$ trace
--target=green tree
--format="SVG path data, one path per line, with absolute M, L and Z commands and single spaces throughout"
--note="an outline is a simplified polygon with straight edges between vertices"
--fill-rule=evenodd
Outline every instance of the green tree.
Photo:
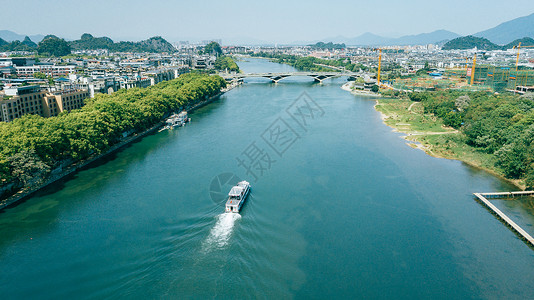
M 44 73 L 40 72 L 35 72 L 33 76 L 34 78 L 41 79 L 47 79 L 47 77 Z
M 204 53 L 213 55 L 217 55 L 217 56 L 222 54 L 222 49 L 220 45 L 216 42 L 209 42 L 204 48 Z
M 13 176 L 17 178 L 27 186 L 29 186 L 41 183 L 50 170 L 49 166 L 40 160 L 40 159 L 36 154 L 35 150 L 31 149 L 32 150 L 24 150 L 14 155 L 7 160 L 11 163 L 12 171 Z

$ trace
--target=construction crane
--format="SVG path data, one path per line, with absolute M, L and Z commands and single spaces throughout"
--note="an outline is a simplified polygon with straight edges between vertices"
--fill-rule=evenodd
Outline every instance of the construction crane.
M 518 70 L 518 63 L 519 59 L 520 51 L 521 48 L 525 48 L 534 47 L 534 45 L 528 46 L 521 46 L 521 42 L 519 42 L 518 46 L 515 46 L 511 49 L 513 49 L 517 48 L 516 65 L 516 73 Z
M 381 73 L 381 62 L 382 54 L 382 50 L 381 48 L 377 49 L 379 50 L 378 69 L 377 76 L 377 83 L 380 88 L 381 85 L 380 79 Z
M 469 57 L 464 57 L 466 61 L 465 64 L 465 69 L 467 73 L 468 65 Z
M 378 63 L 377 80 L 377 85 L 380 87 L 382 87 L 381 82 L 381 68 L 382 52 L 382 48 L 378 48 L 373 50 L 378 50 L 379 52 Z M 394 50 L 396 50 L 396 54 L 398 54 L 399 48 L 390 48 Z
M 475 72 L 476 64 L 476 54 L 475 52 L 473 60 L 473 64 L 471 72 L 471 78 L 470 85 L 473 85 Z

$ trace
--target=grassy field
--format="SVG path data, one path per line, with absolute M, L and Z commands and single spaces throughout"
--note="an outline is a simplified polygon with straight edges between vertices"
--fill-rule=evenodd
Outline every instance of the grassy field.
M 464 134 L 452 128 L 446 127 L 440 119 L 430 114 L 424 114 L 423 105 L 419 102 L 410 101 L 412 100 L 384 98 L 377 100 L 376 110 L 383 114 L 383 118 L 386 125 L 394 128 L 398 131 L 406 134 L 405 138 L 411 147 L 420 149 L 432 156 L 463 161 L 469 165 L 483 169 L 493 174 L 505 179 L 502 171 L 495 166 L 495 159 L 493 155 L 482 152 L 466 144 L 466 138 Z M 524 188 L 524 183 L 516 180 L 512 181 L 508 180 L 520 188 Z

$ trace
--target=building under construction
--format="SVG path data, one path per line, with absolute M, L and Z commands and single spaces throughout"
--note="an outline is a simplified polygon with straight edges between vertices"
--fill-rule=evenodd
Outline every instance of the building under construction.
M 494 91 L 499 92 L 507 90 L 512 91 L 517 91 L 521 93 L 527 91 L 534 91 L 534 70 L 516 70 L 512 67 L 499 67 L 487 65 L 478 65 L 475 69 L 473 80 L 473 85 L 481 85 L 490 87 Z

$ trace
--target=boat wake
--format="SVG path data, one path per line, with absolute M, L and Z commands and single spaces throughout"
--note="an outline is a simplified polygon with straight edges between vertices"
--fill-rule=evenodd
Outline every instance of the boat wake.
M 204 242 L 202 248 L 204 252 L 208 252 L 212 250 L 224 248 L 228 243 L 232 233 L 236 221 L 241 218 L 241 215 L 237 213 L 224 213 L 217 216 L 217 221 L 214 227 L 210 230 L 210 234 Z

